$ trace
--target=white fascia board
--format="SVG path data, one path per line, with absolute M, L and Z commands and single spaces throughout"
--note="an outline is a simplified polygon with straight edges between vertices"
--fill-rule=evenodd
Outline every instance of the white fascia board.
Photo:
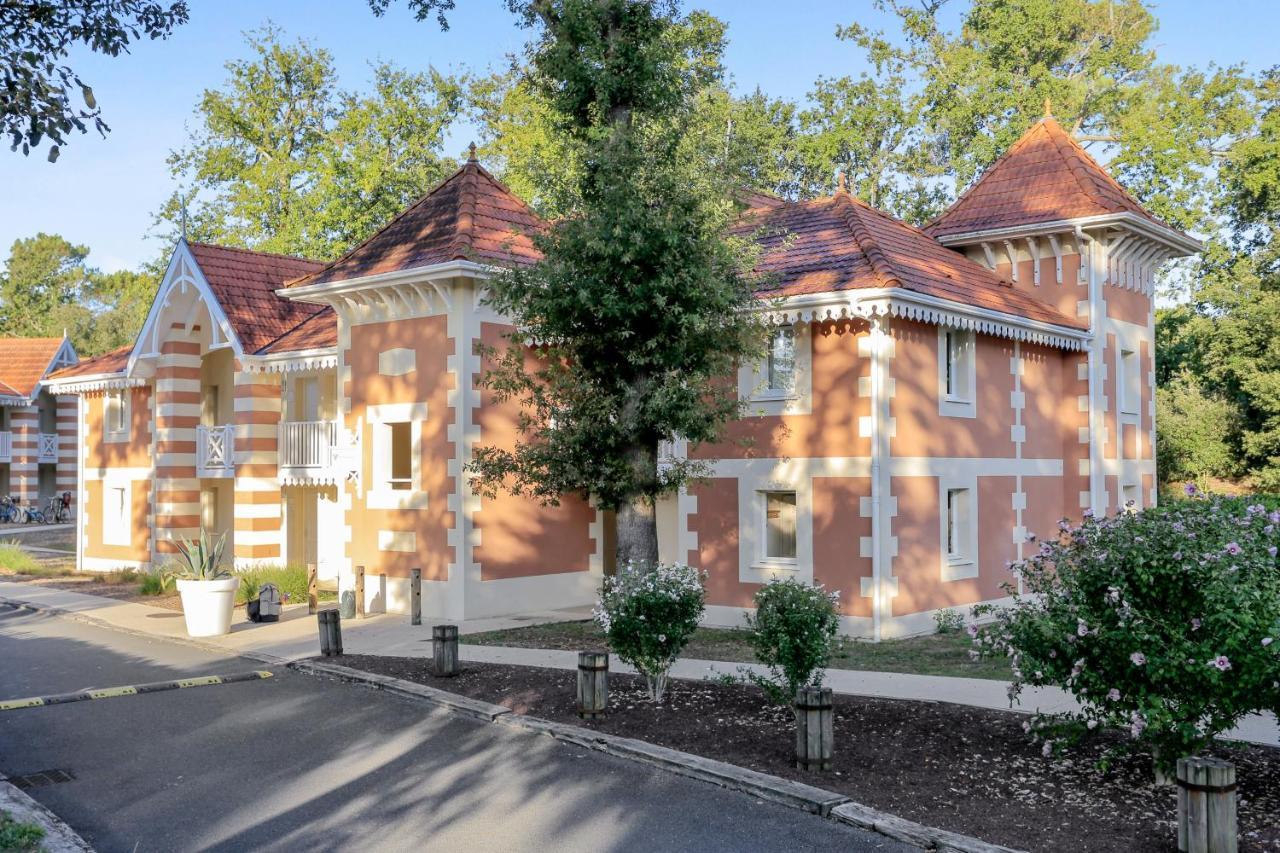
M 429 281 L 460 277 L 487 279 L 495 272 L 496 267 L 463 260 L 455 260 L 442 263 L 370 275 L 330 283 L 278 289 L 274 292 L 280 297 L 296 301 L 319 304 L 329 304 L 331 296 L 372 288 L 419 281 Z
M 1120 213 L 1091 216 L 959 233 L 935 238 L 941 244 L 948 247 L 976 244 L 985 241 L 994 241 L 1074 231 L 1077 227 L 1092 228 L 1114 225 L 1121 225 L 1186 254 L 1198 254 L 1203 248 L 1202 242 L 1134 213 L 1126 211 Z
M 46 385 L 52 394 L 80 394 L 93 391 L 140 387 L 147 385 L 147 380 L 140 377 L 130 377 L 121 372 L 107 374 L 89 374 L 48 381 Z
M 304 350 L 284 351 L 246 356 L 240 360 L 246 370 L 253 372 L 289 372 L 295 370 L 327 369 L 337 366 L 337 345 L 330 347 L 311 348 Z

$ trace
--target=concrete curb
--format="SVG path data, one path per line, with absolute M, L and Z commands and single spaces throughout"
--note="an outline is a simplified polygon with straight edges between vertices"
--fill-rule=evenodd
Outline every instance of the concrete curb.
M 946 830 L 929 827 L 861 805 L 838 793 L 639 740 L 598 732 L 578 726 L 511 713 L 510 709 L 416 683 L 333 664 L 304 660 L 285 664 L 300 673 L 330 676 L 420 701 L 487 722 L 553 737 L 557 740 L 657 767 L 669 772 L 750 794 L 759 798 L 828 818 L 926 849 L 958 853 L 1016 853 L 1020 852 Z
M 0 812 L 7 812 L 15 821 L 39 825 L 45 832 L 40 849 L 46 853 L 94 853 L 93 848 L 54 813 L 0 776 Z

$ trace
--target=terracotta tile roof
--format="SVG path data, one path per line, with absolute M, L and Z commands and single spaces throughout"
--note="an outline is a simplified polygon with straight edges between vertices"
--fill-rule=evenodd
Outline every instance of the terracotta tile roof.
M 65 340 L 60 337 L 0 339 L 0 381 L 7 389 L 0 389 L 0 393 L 4 393 L 10 396 L 31 397 Z
M 752 236 L 764 249 L 755 269 L 762 277 L 759 295 L 768 298 L 853 289 L 899 287 L 913 292 L 1058 325 L 1084 329 L 1079 319 L 1070 317 L 1018 291 L 987 268 L 942 245 L 920 230 L 877 210 L 841 191 L 831 197 L 748 211 L 733 231 L 741 236 Z
M 59 370 L 53 373 L 50 378 L 61 380 L 74 377 L 121 373 L 126 369 L 128 361 L 133 349 L 133 344 L 129 344 L 89 359 L 83 360 L 74 365 Z
M 1140 204 L 1051 117 L 1045 117 L 1034 125 L 940 216 L 925 226 L 925 231 L 936 237 L 1106 214 L 1131 212 L 1167 228 Z
M 246 352 L 255 353 L 316 314 L 318 309 L 313 305 L 297 303 L 280 298 L 275 292 L 289 280 L 316 272 L 324 266 L 321 262 L 293 257 L 199 243 L 188 243 L 191 251 Z
M 512 264 L 530 264 L 541 258 L 530 237 L 546 226 L 531 209 L 473 159 L 375 234 L 323 270 L 290 282 L 290 286 L 321 284 L 458 260 Z
M 271 343 L 259 350 L 257 354 L 265 354 L 306 350 L 337 346 L 337 316 L 331 308 L 325 307 Z

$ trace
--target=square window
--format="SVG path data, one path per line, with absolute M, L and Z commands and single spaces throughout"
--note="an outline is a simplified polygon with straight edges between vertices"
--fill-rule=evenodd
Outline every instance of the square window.
M 961 488 L 946 490 L 945 511 L 946 523 L 945 544 L 947 559 L 953 563 L 967 562 L 972 559 L 971 548 L 969 543 L 970 511 L 970 501 L 969 490 Z
M 388 485 L 390 489 L 400 491 L 409 490 L 413 487 L 412 442 L 411 422 L 394 422 L 386 424 L 388 435 L 389 466 L 388 471 Z
M 771 560 L 796 560 L 796 526 L 797 520 L 795 492 L 766 492 L 765 497 L 765 558 Z
M 796 366 L 795 349 L 795 333 L 791 327 L 776 329 L 770 341 L 766 367 L 767 390 L 776 394 L 792 394 L 795 388 L 795 370 Z

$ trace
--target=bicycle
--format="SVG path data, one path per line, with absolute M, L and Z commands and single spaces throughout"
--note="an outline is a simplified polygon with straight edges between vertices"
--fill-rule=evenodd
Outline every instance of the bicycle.
M 17 504 L 11 496 L 0 497 L 0 523 L 13 523 L 19 521 L 19 508 Z
M 48 498 L 44 512 L 43 522 L 47 524 L 64 523 L 70 521 L 70 514 L 71 492 L 65 492 L 60 496 L 52 496 Z

